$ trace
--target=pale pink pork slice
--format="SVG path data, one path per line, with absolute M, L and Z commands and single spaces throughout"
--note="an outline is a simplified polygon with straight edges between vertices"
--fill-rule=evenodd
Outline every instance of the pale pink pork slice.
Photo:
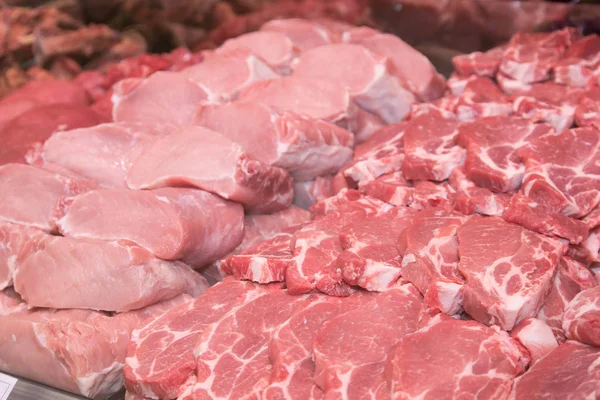
M 38 229 L 11 223 L 7 222 L 0 222 L 0 291 L 12 285 L 13 281 L 12 277 L 18 261 L 27 251 L 27 247 L 28 243 L 34 242 L 36 238 L 42 237 L 43 233 Z
M 28 309 L 26 304 L 10 289 L 0 292 L 0 317 L 3 321 L 0 325 L 0 369 L 4 372 L 35 381 L 79 395 L 94 399 L 107 398 L 121 390 L 123 383 L 123 376 L 122 372 L 128 344 L 133 330 L 153 320 L 171 308 L 190 300 L 189 296 L 184 295 L 138 310 L 114 315 L 88 310 L 78 310 Z
M 40 229 L 48 232 L 55 231 L 56 227 L 52 219 L 52 210 L 63 196 L 76 195 L 98 187 L 93 181 L 68 176 L 48 171 L 32 166 L 21 164 L 7 164 L 0 167 L 0 191 L 2 199 L 0 203 L 0 221 L 11 222 Z
M 564 311 L 562 319 L 562 327 L 568 339 L 576 340 L 583 343 L 593 346 L 600 346 L 600 287 L 596 286 L 582 291 L 579 293 L 569 302 Z
M 124 242 L 110 242 L 88 239 L 76 239 L 46 235 L 27 246 L 27 252 L 18 262 L 13 276 L 15 289 L 31 307 L 64 308 L 80 308 L 119 312 L 137 309 L 184 294 L 199 295 L 208 287 L 206 280 L 187 265 L 178 261 L 166 261 L 158 259 L 141 247 Z
M 310 20 L 298 18 L 289 18 L 287 19 L 275 19 L 267 22 L 260 27 L 260 31 L 278 32 L 283 34 L 288 37 L 297 48 L 301 51 L 305 51 L 316 47 L 339 42 L 342 36 L 334 29 L 329 29 L 328 24 L 315 20 Z
M 425 101 L 436 99 L 443 94 L 445 87 L 445 81 L 442 75 L 437 72 L 429 60 L 421 53 L 396 36 L 389 34 L 384 34 L 369 28 L 363 27 L 359 28 L 354 28 L 344 35 L 344 42 L 356 44 L 363 46 L 372 51 L 390 59 L 397 73 L 404 83 L 405 87 L 417 96 L 420 100 Z
M 174 125 L 169 125 L 138 123 L 109 123 L 87 128 L 77 129 L 55 133 L 45 143 L 42 149 L 31 162 L 50 170 L 65 171 L 94 180 L 103 187 L 126 188 L 125 178 L 133 162 L 148 144 L 157 138 L 165 135 L 176 129 Z
M 244 49 L 236 49 L 229 52 L 210 55 L 200 63 L 183 69 L 180 73 L 191 81 L 202 87 L 211 101 L 226 101 L 232 99 L 240 89 L 258 81 L 277 77 L 277 75 L 264 61 L 248 50 Z
M 236 143 L 216 132 L 200 127 L 186 127 L 157 140 L 147 147 L 136 160 L 129 172 L 126 180 L 130 189 L 150 189 L 168 186 L 191 186 L 217 194 L 223 197 L 243 204 L 247 209 L 257 212 L 272 212 L 286 208 L 291 204 L 293 197 L 293 187 L 291 178 L 285 170 L 270 166 L 251 157 Z
M 287 324 L 295 314 L 315 302 L 321 302 L 319 295 L 292 296 L 276 287 L 274 290 L 265 290 L 264 294 L 227 313 L 217 321 L 206 327 L 193 351 L 197 362 L 196 383 L 180 396 L 181 400 L 194 399 L 243 399 L 258 398 L 269 383 L 273 367 L 269 358 L 269 346 L 276 331 Z
M 55 216 L 59 230 L 63 235 L 76 238 L 86 238 L 108 240 L 128 240 L 146 249 L 156 256 L 166 260 L 181 260 L 193 267 L 200 267 L 220 258 L 235 248 L 242 240 L 244 227 L 243 216 L 243 208 L 239 204 L 224 200 L 213 194 L 196 189 L 180 188 L 164 188 L 146 191 L 139 191 L 124 189 L 104 189 L 92 191 L 66 200 Z
M 479 186 L 497 192 L 509 192 L 517 190 L 521 185 L 525 171 L 525 167 L 521 162 L 517 154 L 518 150 L 535 138 L 548 134 L 554 133 L 553 129 L 547 124 L 534 124 L 524 119 L 505 116 L 493 116 L 479 119 L 471 123 L 463 124 L 459 129 L 457 140 L 459 144 L 467 149 L 467 155 L 465 165 L 465 170 L 467 178 Z
M 286 74 L 290 72 L 290 64 L 298 53 L 298 50 L 287 36 L 282 33 L 274 31 L 258 31 L 244 34 L 232 39 L 227 40 L 221 47 L 215 50 L 216 54 L 230 51 L 236 49 L 246 49 L 255 54 L 267 63 L 271 68 L 280 73 Z
M 178 125 L 188 125 L 198 105 L 208 101 L 208 95 L 205 90 L 181 73 L 159 71 L 146 78 L 129 78 L 119 81 L 113 88 L 112 100 L 113 104 L 112 116 L 114 121 L 122 122 L 168 123 Z
M 127 352 L 124 370 L 125 385 L 129 392 L 139 396 L 153 398 L 177 398 L 195 379 L 196 364 L 193 351 L 205 328 L 257 297 L 264 294 L 266 287 L 252 283 L 227 279 L 210 288 L 200 297 L 172 309 L 160 317 L 133 332 Z
M 573 341 L 567 341 L 531 367 L 525 374 L 515 380 L 511 394 L 507 399 L 514 400 L 527 399 L 572 400 L 594 399 L 600 397 L 600 348 L 592 347 Z
M 403 256 L 401 267 L 401 274 L 403 279 L 413 284 L 425 297 L 425 305 L 432 310 L 438 310 L 447 314 L 456 314 L 462 310 L 462 290 L 464 283 L 464 278 L 457 268 L 459 260 L 457 231 L 467 218 L 463 215 L 443 208 L 431 208 L 419 212 L 405 229 L 398 243 L 398 250 Z
M 350 44 L 333 44 L 312 49 L 303 53 L 294 64 L 294 76 L 330 80 L 340 82 L 348 89 L 353 100 L 362 108 L 377 115 L 386 123 L 396 123 L 403 119 L 408 113 L 412 104 L 416 102 L 414 95 L 401 86 L 401 82 L 388 58 L 373 52 L 362 46 Z
M 251 156 L 265 163 L 288 170 L 296 181 L 306 181 L 321 175 L 333 174 L 352 157 L 352 149 L 354 145 L 354 137 L 350 132 L 331 123 L 297 114 L 289 111 L 277 112 L 268 106 L 253 102 L 235 102 L 226 104 L 202 106 L 194 119 L 193 123 L 220 133 L 237 143 Z
M 523 319 L 535 316 L 543 304 L 557 270 L 559 261 L 565 250 L 564 245 L 558 241 L 528 230 L 520 226 L 506 222 L 498 217 L 489 217 L 473 216 L 458 229 L 459 254 L 460 258 L 459 269 L 466 279 L 463 294 L 463 307 L 470 316 L 484 324 L 495 324 L 505 330 L 510 330 Z
M 416 331 L 421 303 L 421 298 L 411 285 L 400 285 L 386 292 L 372 297 L 363 296 L 365 303 L 350 311 L 326 322 L 317 333 L 313 342 L 313 351 L 316 368 L 314 378 L 316 383 L 325 393 L 325 398 L 344 398 L 349 400 L 369 398 L 376 399 L 389 399 L 389 391 L 384 373 L 385 361 L 390 350 L 406 335 Z
M 513 380 L 524 372 L 529 362 L 528 354 L 522 350 L 518 342 L 496 327 L 488 327 L 475 321 L 461 321 L 443 315 L 431 321 L 429 325 L 418 331 L 401 338 L 397 346 L 390 352 L 388 360 L 388 382 L 392 399 L 420 398 L 424 400 L 445 399 L 470 399 L 503 400 L 510 392 Z

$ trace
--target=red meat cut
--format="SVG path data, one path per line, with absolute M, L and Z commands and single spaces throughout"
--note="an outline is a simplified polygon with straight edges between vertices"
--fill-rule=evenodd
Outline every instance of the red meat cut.
M 568 339 L 576 340 L 580 342 L 594 346 L 600 346 L 600 287 L 596 286 L 582 291 L 573 298 L 566 307 L 563 314 L 562 323 L 562 327 Z

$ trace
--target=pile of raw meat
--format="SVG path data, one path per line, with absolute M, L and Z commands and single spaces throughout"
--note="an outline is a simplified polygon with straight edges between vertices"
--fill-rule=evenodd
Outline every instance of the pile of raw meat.
M 600 114 L 597 84 L 600 77 L 600 37 L 582 37 L 571 28 L 551 33 L 517 34 L 503 47 L 454 58 L 455 73 L 446 83 L 424 56 L 393 35 L 328 20 L 274 20 L 201 55 L 174 53 L 163 67 L 111 77 L 101 74 L 68 82 L 73 105 L 82 107 L 100 121 L 69 122 L 38 137 L 15 135 L 9 144 L 21 153 L 0 166 L 0 310 L 0 370 L 94 398 L 105 398 L 125 385 L 128 399 L 566 399 L 600 398 L 600 288 L 593 269 L 600 256 Z M 0 107 L 14 113 L 0 134 L 7 135 L 15 121 L 31 124 L 39 107 L 66 107 L 48 103 L 47 86 L 20 90 L 0 102 Z

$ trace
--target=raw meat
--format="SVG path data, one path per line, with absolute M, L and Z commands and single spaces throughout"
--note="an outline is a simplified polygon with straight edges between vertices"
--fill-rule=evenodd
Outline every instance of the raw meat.
M 279 73 L 286 74 L 290 73 L 290 64 L 298 52 L 293 43 L 287 36 L 281 33 L 273 31 L 259 31 L 245 34 L 232 39 L 227 40 L 220 48 L 216 50 L 216 54 L 237 49 L 246 49 L 255 54 L 267 63 L 272 68 Z
M 52 210 L 63 196 L 71 196 L 83 193 L 96 187 L 95 182 L 58 174 L 32 166 L 20 164 L 7 164 L 0 167 L 0 193 L 2 193 L 2 201 L 0 205 L 0 221 L 11 222 L 37 228 L 49 232 L 55 231 L 55 225 L 52 218 Z
M 26 245 L 31 241 L 35 241 L 37 237 L 43 235 L 42 231 L 34 228 L 19 225 L 6 222 L 0 222 L 0 291 L 12 285 L 12 277 L 17 263 L 26 251 Z
M 599 130 L 600 126 L 600 87 L 593 87 L 582 94 L 577 105 L 575 113 L 575 122 L 577 126 L 583 127 L 592 126 Z
M 564 331 L 568 339 L 574 340 L 594 346 L 600 346 L 600 286 L 596 286 L 582 291 L 576 295 L 566 307 L 563 314 L 562 325 Z
M 486 188 L 496 192 L 511 192 L 516 190 L 520 187 L 525 171 L 525 167 L 520 161 L 517 155 L 517 151 L 532 139 L 548 134 L 554 133 L 551 127 L 545 124 L 533 124 L 523 119 L 504 116 L 497 116 L 478 119 L 474 122 L 460 125 L 457 142 L 468 150 L 465 165 L 466 177 L 480 187 Z
M 198 297 L 208 286 L 206 280 L 184 263 L 159 260 L 141 247 L 121 242 L 109 242 L 86 239 L 75 239 L 45 235 L 27 244 L 27 252 L 18 262 L 13 276 L 15 289 L 28 304 L 33 307 L 66 308 L 85 308 L 95 310 L 122 312 L 142 308 L 160 301 L 169 299 L 184 293 Z
M 416 331 L 421 303 L 420 297 L 411 285 L 399 285 L 386 292 L 375 296 L 371 299 L 364 297 L 366 304 L 360 306 L 351 311 L 330 320 L 319 329 L 313 341 L 315 368 L 314 382 L 325 392 L 325 398 L 341 398 L 350 399 L 377 398 L 384 399 L 389 398 L 389 390 L 386 383 L 384 373 L 385 360 L 389 351 L 404 336 Z
M 312 79 L 290 76 L 281 78 L 261 81 L 241 90 L 238 99 L 243 101 L 256 102 L 262 103 L 280 112 L 285 111 L 291 111 L 298 114 L 335 123 L 352 131 L 352 122 L 355 117 L 354 105 L 351 101 L 349 93 L 342 84 L 336 81 Z
M 561 400 L 574 400 L 593 399 L 600 396 L 600 349 L 581 344 L 574 341 L 568 341 L 560 346 L 534 365 L 523 375 L 515 380 L 509 400 L 532 399 Z
M 600 37 L 594 34 L 576 40 L 565 52 L 562 59 L 554 66 L 553 71 L 554 82 L 575 87 L 585 87 L 594 79 L 593 72 L 600 64 L 600 60 L 598 56 L 600 52 Z
M 304 52 L 293 65 L 294 76 L 335 81 L 342 83 L 349 91 L 352 98 L 360 107 L 379 116 L 386 123 L 395 123 L 401 121 L 408 113 L 412 104 L 417 102 L 413 95 L 402 87 L 400 80 L 388 58 L 370 51 L 363 46 L 348 44 L 334 44 L 320 47 Z
M 456 314 L 462 310 L 462 291 L 464 279 L 458 269 L 459 261 L 457 231 L 465 221 L 467 217 L 443 208 L 430 208 L 418 213 L 404 231 L 398 242 L 398 250 L 403 256 L 401 267 L 402 278 L 413 284 L 425 297 L 425 306 L 433 310 L 438 310 L 447 314 Z
M 223 101 L 227 101 L 235 97 L 239 90 L 255 82 L 263 80 L 277 77 L 277 74 L 262 60 L 248 50 L 240 49 L 229 51 L 205 58 L 202 62 L 182 70 L 180 74 L 184 76 L 201 87 L 208 95 L 209 100 L 214 102 Z
M 174 308 L 145 326 L 133 332 L 125 361 L 124 373 L 126 389 L 133 394 L 155 398 L 177 398 L 189 384 L 193 384 L 196 366 L 193 350 L 207 326 L 220 320 L 228 313 L 233 313 L 246 303 L 268 292 L 268 287 L 231 279 L 225 280 L 208 289 L 203 295 L 192 301 Z
M 511 332 L 511 336 L 519 341 L 528 351 L 533 364 L 538 361 L 553 350 L 559 345 L 550 326 L 540 319 L 534 318 L 527 318 L 519 323 Z
M 30 162 L 50 170 L 67 171 L 96 181 L 103 187 L 126 188 L 125 178 L 133 162 L 143 150 L 145 146 L 149 144 L 159 136 L 163 136 L 175 130 L 175 126 L 167 125 L 136 123 L 110 123 L 82 129 L 78 129 L 56 133 L 47 140 L 39 154 L 33 155 Z
M 496 194 L 487 189 L 479 187 L 472 182 L 465 176 L 464 167 L 459 167 L 452 172 L 448 181 L 453 192 L 454 204 L 455 209 L 464 214 L 470 215 L 475 213 L 492 216 L 501 216 L 508 205 L 510 198 L 510 194 Z
M 331 123 L 306 117 L 287 111 L 279 113 L 262 104 L 250 102 L 236 102 L 226 104 L 201 106 L 192 124 L 202 126 L 220 133 L 240 145 L 249 155 L 262 162 L 288 170 L 296 181 L 306 181 L 321 175 L 333 174 L 352 157 L 352 149 L 354 145 L 354 138 L 351 133 Z M 236 114 L 236 118 L 230 117 Z
M 7 123 L 4 128 L 0 128 L 0 140 L 3 144 L 0 150 L 0 165 L 10 163 L 25 163 L 25 156 L 30 149 L 45 142 L 55 131 L 79 128 L 96 125 L 107 120 L 86 106 L 58 104 L 36 107 L 24 112 Z
M 453 170 L 464 163 L 466 153 L 464 149 L 457 146 L 455 141 L 458 131 L 458 121 L 444 118 L 436 113 L 429 113 L 413 117 L 405 128 L 404 137 L 405 156 L 402 168 L 405 178 L 415 180 L 427 180 L 442 181 L 448 178 Z
M 201 267 L 222 257 L 234 249 L 242 240 L 244 227 L 243 218 L 243 208 L 238 204 L 224 200 L 213 194 L 196 189 L 176 188 L 164 188 L 147 191 L 136 191 L 125 189 L 106 189 L 91 191 L 73 198 L 63 201 L 63 206 L 55 212 L 56 224 L 63 235 L 76 238 L 87 238 L 107 240 L 128 240 L 146 249 L 156 256 L 166 260 L 175 260 L 180 259 L 192 267 Z
M 529 362 L 528 355 L 522 351 L 517 341 L 495 327 L 487 327 L 475 321 L 462 321 L 447 317 L 432 320 L 429 325 L 415 333 L 403 337 L 389 355 L 388 362 L 388 383 L 392 399 L 420 398 L 426 400 L 467 398 L 471 399 L 502 400 L 510 393 L 513 379 L 523 373 Z
M 551 288 L 545 300 L 544 304 L 537 315 L 537 318 L 545 322 L 551 327 L 558 340 L 562 342 L 565 340 L 565 334 L 562 328 L 563 314 L 565 308 L 578 293 L 584 290 L 596 287 L 598 283 L 592 272 L 587 268 L 569 257 L 562 257 L 559 266 L 558 271 L 555 277 Z
M 523 185 L 522 192 L 534 201 L 547 208 L 549 212 L 560 213 L 572 217 L 580 217 L 589 213 L 600 201 L 600 170 L 597 164 L 600 156 L 598 149 L 600 145 L 600 132 L 593 128 L 579 128 L 564 131 L 556 135 L 548 135 L 531 141 L 529 146 L 525 147 L 519 151 L 519 155 L 525 163 L 526 169 Z
M 269 346 L 274 333 L 283 326 L 287 325 L 294 314 L 315 302 L 321 302 L 319 295 L 291 296 L 285 291 L 276 289 L 267 291 L 262 295 L 227 313 L 217 321 L 206 327 L 194 351 L 197 363 L 197 382 L 179 399 L 229 399 L 260 398 L 261 393 L 269 384 L 272 368 L 269 358 Z M 237 334 L 231 335 L 232 330 Z
M 513 224 L 504 221 L 498 217 L 489 217 L 473 216 L 458 229 L 459 253 L 460 258 L 459 269 L 466 279 L 463 294 L 463 307 L 470 316 L 484 324 L 495 324 L 506 330 L 510 330 L 523 319 L 535 316 L 540 309 L 552 283 L 560 258 L 564 252 L 564 247 L 560 242 L 540 235 Z
M 397 250 L 397 243 L 400 236 L 409 225 L 416 211 L 403 207 L 396 207 L 385 213 L 356 219 L 339 230 L 339 236 L 343 251 L 337 258 L 336 267 L 341 269 L 344 281 L 350 285 L 364 288 L 370 291 L 386 291 L 397 281 L 401 274 L 400 268 L 403 254 Z
M 342 39 L 339 34 L 327 28 L 327 24 L 322 24 L 317 21 L 297 18 L 290 18 L 288 19 L 274 19 L 264 24 L 259 30 L 263 31 L 278 32 L 283 34 L 289 38 L 297 49 L 298 48 L 301 52 L 317 47 L 338 42 Z
M 114 85 L 112 99 L 113 105 L 113 120 L 117 122 L 139 122 L 164 124 L 187 125 L 191 120 L 198 105 L 208 100 L 208 93 L 181 73 L 158 71 L 146 79 L 138 78 L 127 78 Z
M 219 195 L 225 198 L 242 203 L 248 210 L 265 213 L 272 212 L 286 208 L 291 204 L 293 197 L 292 179 L 285 170 L 267 165 L 251 157 L 236 143 L 220 134 L 202 127 L 186 127 L 157 140 L 147 147 L 135 161 L 127 176 L 127 184 L 132 189 L 149 189 L 167 186 L 193 186 Z
M 372 51 L 390 59 L 397 73 L 401 78 L 406 88 L 408 89 L 422 100 L 427 101 L 435 99 L 441 96 L 445 88 L 444 86 L 445 82 L 441 74 L 437 73 L 436 69 L 425 56 L 396 36 L 389 34 L 383 34 L 369 28 L 363 27 L 359 28 L 354 28 L 344 35 L 344 41 L 363 46 Z
M 0 370 L 80 395 L 96 399 L 107 398 L 121 389 L 123 382 L 122 369 L 131 332 L 136 328 L 153 320 L 171 308 L 188 300 L 190 296 L 182 296 L 139 310 L 111 316 L 104 313 L 88 310 L 66 310 L 28 309 L 16 294 L 8 289 L 0 293 L 0 317 L 3 321 L 0 325 Z
M 486 52 L 475 52 L 468 54 L 463 54 L 453 57 L 452 60 L 455 72 L 463 76 L 474 75 L 488 77 L 494 77 L 501 63 L 503 54 L 505 49 L 502 47 L 497 47 Z

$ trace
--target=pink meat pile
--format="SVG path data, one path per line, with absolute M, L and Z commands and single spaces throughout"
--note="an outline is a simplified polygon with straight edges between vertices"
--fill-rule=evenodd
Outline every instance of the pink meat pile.
M 310 208 L 313 218 L 220 261 L 219 268 L 229 276 L 196 300 L 176 307 L 133 334 L 123 371 L 130 399 L 484 399 L 592 399 L 600 397 L 600 288 L 596 271 L 600 245 L 600 139 L 597 88 L 600 65 L 600 37 L 583 37 L 568 29 L 547 34 L 517 34 L 505 47 L 455 58 L 456 73 L 448 80 L 446 95 L 429 103 L 413 104 L 401 122 L 393 123 L 380 108 L 352 82 L 354 102 L 389 124 L 359 140 L 352 159 L 336 173 L 295 184 L 305 190 L 303 201 L 320 200 Z M 325 76 L 333 67 L 314 61 L 323 49 L 305 51 L 290 67 L 294 74 L 312 69 Z M 285 97 L 269 95 L 275 105 L 288 104 Z M 347 62 L 339 61 L 335 68 L 353 69 Z M 360 30 L 341 37 L 361 37 Z
M 282 304 L 281 315 L 269 323 L 273 332 L 285 316 L 309 306 L 332 311 L 343 310 L 347 303 L 319 295 L 299 297 L 288 305 L 289 295 L 276 284 L 268 287 L 231 281 L 231 286 L 218 284 L 215 292 L 229 295 L 234 303 L 219 306 L 201 293 L 222 277 L 221 261 L 265 241 L 284 241 L 312 217 L 309 212 L 292 205 L 296 185 L 335 173 L 352 159 L 355 144 L 366 140 L 381 126 L 403 120 L 414 104 L 441 96 L 445 82 L 425 57 L 394 36 L 327 20 L 313 21 L 295 19 L 270 22 L 257 32 L 234 38 L 215 50 L 196 55 L 180 50 L 162 56 L 144 56 L 123 61 L 103 73 L 87 72 L 72 81 L 35 81 L 1 100 L 0 109 L 0 370 L 93 398 L 105 398 L 122 388 L 124 363 L 132 331 L 149 323 L 157 323 L 164 311 L 208 306 L 198 314 L 219 321 L 227 312 L 265 294 L 265 304 Z M 191 351 L 179 364 L 188 380 L 196 369 Z M 419 301 L 417 292 L 407 286 L 398 289 L 398 295 Z M 180 396 L 187 387 L 172 386 L 168 395 Z M 206 323 L 185 314 L 181 323 Z M 197 337 L 192 332 L 185 339 L 188 348 Z M 260 329 L 252 318 L 249 329 Z

